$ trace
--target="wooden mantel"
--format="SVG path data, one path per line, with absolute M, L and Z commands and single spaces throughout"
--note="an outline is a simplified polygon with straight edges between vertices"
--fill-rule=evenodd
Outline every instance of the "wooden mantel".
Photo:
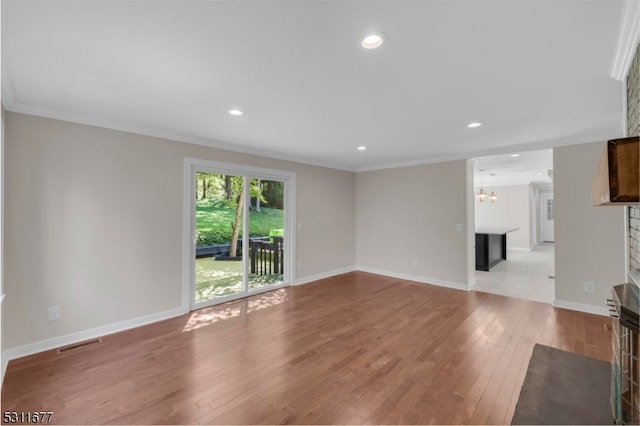
M 605 148 L 592 183 L 592 201 L 594 206 L 603 205 L 636 204 L 640 203 L 640 137 L 636 136 L 626 138 L 610 140 Z

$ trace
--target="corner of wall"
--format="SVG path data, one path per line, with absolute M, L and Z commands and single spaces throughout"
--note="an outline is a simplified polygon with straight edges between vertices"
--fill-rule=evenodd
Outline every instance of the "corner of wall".
M 5 351 L 3 351 L 0 355 L 0 357 L 2 360 L 0 380 L 0 390 L 2 387 L 9 360 L 7 358 Z
M 319 280 L 328 278 L 347 273 L 352 272 L 356 270 L 356 266 L 354 266 L 344 268 L 325 272 L 326 273 L 317 274 L 296 279 L 293 283 L 294 286 L 302 285 L 317 281 Z
M 467 160 L 466 165 L 466 191 L 467 195 L 466 200 L 466 215 L 467 259 L 467 282 L 468 289 L 471 289 L 476 282 L 475 277 L 475 204 L 474 181 L 474 160 Z

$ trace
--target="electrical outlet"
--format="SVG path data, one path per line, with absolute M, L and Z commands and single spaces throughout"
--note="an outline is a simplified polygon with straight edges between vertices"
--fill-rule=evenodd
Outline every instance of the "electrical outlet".
M 413 259 L 411 262 L 411 263 L 413 267 L 417 267 L 418 265 L 418 261 L 417 259 Z
M 594 292 L 594 286 L 595 288 L 594 282 L 590 281 L 585 281 L 584 284 L 584 291 L 587 292 Z
M 302 270 L 303 267 L 302 262 L 298 261 L 297 264 L 297 270 Z
M 50 321 L 59 320 L 61 317 L 61 310 L 60 305 L 56 305 L 54 306 L 48 307 L 48 320 Z
M 456 231 L 460 232 L 464 229 L 463 228 L 462 224 L 458 223 L 457 225 L 456 223 Z

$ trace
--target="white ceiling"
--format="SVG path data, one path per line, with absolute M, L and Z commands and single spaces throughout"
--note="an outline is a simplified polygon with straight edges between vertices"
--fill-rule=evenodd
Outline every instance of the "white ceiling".
M 517 152 L 492 156 L 476 158 L 474 162 L 474 184 L 479 187 L 482 182 L 485 189 L 489 187 L 492 183 L 496 186 L 511 185 L 526 185 L 533 183 L 542 188 L 552 188 L 553 184 L 552 176 L 553 164 L 553 154 L 552 149 L 546 149 L 542 150 Z M 480 172 L 483 168 L 485 172 Z
M 622 83 L 610 77 L 624 0 L 581 0 L 287 1 L 168 1 L 84 0 L 44 1 L 2 0 L 2 98 L 7 110 L 40 115 L 350 170 L 359 170 L 462 158 L 622 137 Z M 372 30 L 385 32 L 389 38 L 379 50 L 366 51 L 359 46 L 360 37 Z M 485 124 L 478 129 L 467 129 L 466 123 L 477 120 Z M 239 107 L 246 114 L 234 118 L 226 111 Z M 358 145 L 367 145 L 367 151 L 356 151 Z

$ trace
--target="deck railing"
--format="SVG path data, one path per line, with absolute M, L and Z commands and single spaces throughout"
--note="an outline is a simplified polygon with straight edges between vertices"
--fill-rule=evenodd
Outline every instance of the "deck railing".
M 265 237 L 251 238 L 249 243 L 250 269 L 251 274 L 263 275 L 282 274 L 284 270 L 283 267 L 283 260 L 284 238 L 281 236 L 273 236 L 271 237 Z M 213 257 L 220 258 L 229 255 L 230 244 L 220 244 L 215 246 L 200 247 L 196 248 L 196 258 L 205 257 Z M 238 239 L 238 248 L 242 249 L 242 239 Z M 238 255 L 237 260 L 242 258 Z
M 283 274 L 283 254 L 284 242 L 283 237 L 273 236 L 275 237 L 271 237 L 273 241 L 250 241 L 250 257 L 251 261 L 250 270 L 252 274 L 262 275 Z

